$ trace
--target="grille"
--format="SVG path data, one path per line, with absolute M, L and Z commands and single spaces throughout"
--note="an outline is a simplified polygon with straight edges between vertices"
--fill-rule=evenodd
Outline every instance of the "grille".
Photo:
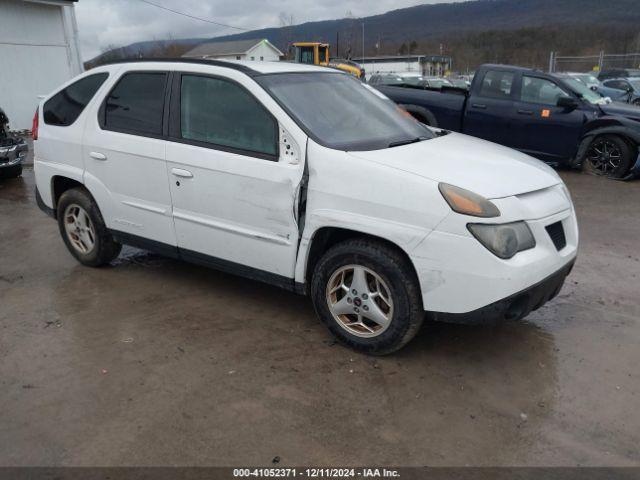
M 562 250 L 566 245 L 566 239 L 563 226 L 561 221 L 549 225 L 545 227 L 554 245 L 558 251 Z

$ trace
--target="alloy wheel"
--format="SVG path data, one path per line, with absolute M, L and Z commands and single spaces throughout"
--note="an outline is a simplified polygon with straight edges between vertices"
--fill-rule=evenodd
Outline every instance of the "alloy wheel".
M 369 268 L 359 265 L 346 265 L 338 269 L 331 275 L 326 288 L 326 298 L 328 307 L 333 317 L 340 326 L 352 335 L 367 338 L 375 337 L 383 333 L 389 326 L 392 320 L 394 307 L 389 288 L 386 283 L 379 275 Z
M 87 212 L 80 206 L 76 204 L 71 204 L 66 207 L 64 214 L 64 221 L 65 231 L 72 246 L 79 252 L 83 254 L 88 254 L 94 249 L 96 236 L 95 229 Z
M 591 144 L 587 152 L 587 160 L 595 172 L 596 173 L 602 175 L 610 175 L 619 167 L 622 160 L 623 154 L 618 145 L 607 139 L 600 139 Z

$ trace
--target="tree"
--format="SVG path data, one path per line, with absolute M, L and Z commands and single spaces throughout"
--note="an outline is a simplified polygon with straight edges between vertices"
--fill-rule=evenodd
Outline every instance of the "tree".
M 408 48 L 408 53 L 410 54 L 415 53 L 418 48 L 418 45 L 416 41 L 414 40 L 412 40 Z
M 402 55 L 406 55 L 408 52 L 408 48 L 406 44 L 407 43 L 402 43 L 398 51 L 399 54 Z

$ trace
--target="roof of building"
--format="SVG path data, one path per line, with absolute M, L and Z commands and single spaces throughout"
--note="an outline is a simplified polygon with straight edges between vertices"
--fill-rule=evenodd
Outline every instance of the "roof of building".
M 191 64 L 229 68 L 243 72 L 250 76 L 275 73 L 307 73 L 311 72 L 330 73 L 341 73 L 340 71 L 332 68 L 288 62 L 252 61 L 222 60 L 190 58 L 144 58 L 142 59 L 134 59 L 116 60 L 95 68 L 99 70 L 102 66 L 128 64 L 134 65 L 139 64 L 152 64 L 156 63 L 163 64 L 173 63 L 180 64 Z
M 261 43 L 265 43 L 280 55 L 284 54 L 266 39 L 250 39 L 248 40 L 242 40 L 222 42 L 207 42 L 199 45 L 184 54 L 183 57 L 193 57 L 222 56 L 243 55 Z

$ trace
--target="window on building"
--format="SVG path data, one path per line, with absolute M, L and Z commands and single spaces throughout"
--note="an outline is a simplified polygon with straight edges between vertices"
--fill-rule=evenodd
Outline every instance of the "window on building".
M 167 73 L 146 72 L 126 73 L 119 81 L 106 100 L 105 107 L 105 128 L 115 130 L 158 135 L 162 134 L 162 128 L 165 88 Z
M 255 57 L 253 56 L 252 55 L 250 59 L 252 60 L 250 61 L 255 61 Z
M 45 124 L 60 126 L 68 126 L 74 123 L 81 113 L 100 87 L 108 77 L 108 73 L 99 73 L 82 78 L 56 94 L 45 102 L 43 109 L 43 116 Z
M 512 89 L 514 74 L 510 72 L 497 70 L 488 70 L 484 76 L 479 96 L 499 99 L 501 98 L 505 99 L 510 97 Z
M 262 56 L 260 56 L 260 61 L 264 61 L 264 57 Z
M 181 138 L 263 154 L 276 155 L 277 149 L 278 130 L 276 121 L 250 93 L 240 86 L 227 80 L 193 75 L 183 75 L 181 85 Z
M 521 95 L 521 101 L 531 103 L 553 106 L 557 105 L 558 99 L 562 97 L 570 97 L 555 83 L 549 80 L 533 77 L 526 76 L 523 76 Z
M 237 55 L 239 56 L 236 56 L 236 60 L 241 60 L 241 56 Z

